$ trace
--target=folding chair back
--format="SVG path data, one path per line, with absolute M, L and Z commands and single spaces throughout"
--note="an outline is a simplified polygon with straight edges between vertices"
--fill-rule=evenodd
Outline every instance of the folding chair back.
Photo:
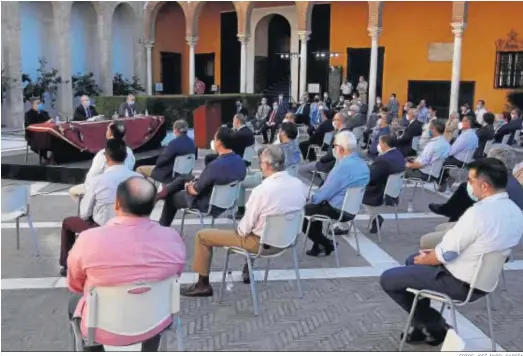
M 471 292 L 475 287 L 488 293 L 494 291 L 497 285 L 506 260 L 512 250 L 508 249 L 503 251 L 495 251 L 482 255 L 478 264 L 475 270 L 474 276 L 471 283 Z
M 22 185 L 15 185 L 5 186 L 1 188 L 2 195 L 1 204 L 1 221 L 4 222 L 11 221 L 27 214 L 29 209 L 30 193 L 30 185 L 20 184 Z
M 288 174 L 294 177 L 297 177 L 298 167 L 298 166 L 296 163 L 295 165 L 291 165 L 286 168 L 286 170 Z
M 432 165 L 429 176 L 433 176 L 431 177 L 438 178 L 441 174 L 441 170 L 442 172 L 444 162 L 446 158 L 445 156 L 445 158 L 441 158 L 433 162 Z
M 421 136 L 414 136 L 412 140 L 412 144 L 411 146 L 412 150 L 416 151 L 416 152 L 418 151 L 420 142 Z
M 476 149 L 471 149 L 473 150 L 467 150 L 465 156 L 464 161 L 463 161 L 465 165 L 470 163 L 474 160 L 473 156 Z
M 508 135 L 504 135 L 502 139 L 501 144 L 505 144 L 504 145 L 508 144 L 508 142 L 510 138 L 511 134 L 506 134 Z
M 217 185 L 213 187 L 213 189 L 210 200 L 209 209 L 213 206 L 223 209 L 229 210 L 234 206 L 238 197 L 240 188 L 240 182 L 236 181 L 225 185 Z
M 443 352 L 457 352 L 464 351 L 466 346 L 465 342 L 457 333 L 454 329 L 450 328 L 447 332 L 445 339 L 440 351 Z
M 274 247 L 284 249 L 293 245 L 301 230 L 304 216 L 304 210 L 296 210 L 298 211 L 293 211 L 282 214 L 271 215 L 266 217 L 266 222 L 262 232 L 262 235 L 260 239 L 260 245 L 265 244 Z
M 485 145 L 483 153 L 485 155 L 487 155 L 490 150 L 492 147 L 494 143 L 494 139 L 490 140 L 488 140 Z
M 396 199 L 399 197 L 403 188 L 404 182 L 404 178 L 405 172 L 400 172 L 402 173 L 393 174 L 389 175 L 386 185 L 384 193 L 384 198 L 385 200 L 387 196 Z
M 358 126 L 360 127 L 355 127 L 352 131 L 355 136 L 357 140 L 358 141 L 359 141 L 363 138 L 364 128 L 363 126 Z
M 103 209 L 103 215 L 104 213 L 103 221 L 101 221 L 101 224 L 104 225 L 111 219 L 115 217 L 116 217 L 116 212 L 114 208 L 114 203 L 110 203 L 102 206 L 101 209 Z
M 243 160 L 247 162 L 252 163 L 253 159 L 254 159 L 255 153 L 254 145 L 248 147 L 246 147 L 243 156 Z
M 344 199 L 342 207 L 342 211 L 351 215 L 355 215 L 359 212 L 362 202 L 366 186 L 362 186 L 360 187 L 354 187 L 347 189 Z
M 170 278 L 162 281 L 132 284 L 132 285 L 104 287 L 96 287 L 91 290 L 87 300 L 87 324 L 88 332 L 87 345 L 95 345 L 95 329 L 100 329 L 117 335 L 134 336 L 145 334 L 157 327 L 170 316 L 180 311 L 180 284 L 176 278 Z
M 191 174 L 194 168 L 196 159 L 194 154 L 189 154 L 185 155 L 176 157 L 173 168 L 173 177 L 177 174 L 182 175 L 187 174 Z
M 333 131 L 326 133 L 324 136 L 323 144 L 322 145 L 322 149 L 325 146 L 330 146 L 331 142 L 333 138 L 334 132 Z
M 516 130 L 514 134 L 514 144 L 515 144 L 519 143 L 521 134 L 521 130 Z

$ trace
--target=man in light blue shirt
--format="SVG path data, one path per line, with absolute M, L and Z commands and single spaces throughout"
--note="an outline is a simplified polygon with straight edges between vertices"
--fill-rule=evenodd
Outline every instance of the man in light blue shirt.
M 418 106 L 418 120 L 422 122 L 423 123 L 427 123 L 427 122 L 429 119 L 429 111 L 426 105 L 426 101 L 425 100 L 421 100 Z
M 346 192 L 349 188 L 360 187 L 365 188 L 369 181 L 370 177 L 370 171 L 365 161 L 361 158 L 357 152 L 357 140 L 354 134 L 349 131 L 342 131 L 335 135 L 333 153 L 337 159 L 335 166 L 328 175 L 322 187 L 318 189 L 311 199 L 310 203 L 305 206 L 305 213 L 307 216 L 316 215 L 325 215 L 337 220 L 340 217 Z M 312 249 L 306 252 L 310 256 L 318 256 L 321 252 L 328 256 L 333 251 L 334 247 L 332 241 L 323 235 L 322 230 L 322 222 L 316 221 L 311 223 L 308 236 L 314 243 Z M 349 214 L 345 214 L 343 221 L 351 221 L 355 216 L 349 216 Z M 308 221 L 304 220 L 302 231 L 307 232 Z
M 479 139 L 472 127 L 471 117 L 465 116 L 461 122 L 462 128 L 461 133 L 451 147 L 449 157 L 444 161 L 444 166 L 453 166 L 462 167 L 464 163 L 467 164 L 471 162 L 475 151 L 478 146 Z M 443 174 L 442 180 L 439 189 L 442 192 L 446 191 L 447 185 L 452 185 L 453 181 L 452 177 L 449 178 L 449 170 L 445 170 L 442 174 Z
M 439 179 L 441 169 L 443 162 L 449 155 L 451 149 L 450 145 L 446 140 L 443 135 L 445 128 L 445 122 L 437 119 L 430 122 L 429 136 L 431 137 L 427 144 L 419 156 L 412 161 L 406 163 L 406 171 L 405 178 L 421 179 L 426 182 L 430 178 L 431 180 L 435 179 Z

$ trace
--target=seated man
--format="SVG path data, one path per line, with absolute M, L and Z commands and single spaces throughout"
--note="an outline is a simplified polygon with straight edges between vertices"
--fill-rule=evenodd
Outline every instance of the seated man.
M 329 146 L 327 154 L 321 157 L 319 161 L 315 162 L 307 163 L 299 167 L 298 175 L 302 177 L 307 181 L 311 182 L 314 176 L 314 184 L 320 185 L 322 180 L 317 174 L 314 174 L 314 171 L 319 171 L 328 174 L 334 166 L 336 159 L 333 153 L 335 135 L 340 132 L 349 130 L 346 128 L 347 116 L 344 112 L 340 112 L 335 115 L 333 119 L 332 124 L 334 128 L 335 134 L 332 139 L 330 146 Z
M 246 126 L 246 121 L 245 117 L 241 114 L 236 114 L 233 119 L 234 139 L 233 137 L 232 144 L 233 145 L 231 148 L 234 153 L 243 158 L 246 148 L 254 145 L 255 141 L 254 134 L 251 129 Z M 218 154 L 212 153 L 205 156 L 205 165 L 207 165 L 211 162 L 218 157 Z M 246 162 L 249 167 L 250 163 Z
M 281 143 L 279 146 L 283 151 L 285 160 L 284 165 L 284 170 L 299 163 L 301 159 L 300 153 L 297 142 L 295 140 L 297 136 L 297 128 L 295 124 L 288 122 L 281 124 L 281 126 L 279 135 Z M 245 193 L 246 189 L 251 189 L 261 184 L 263 177 L 262 172 L 255 172 L 255 173 L 247 175 L 242 183 L 237 203 L 238 207 L 238 211 L 235 218 L 241 219 L 245 212 Z
M 387 113 L 379 113 L 380 117 L 377 122 L 376 128 L 373 131 L 371 138 L 371 142 L 370 147 L 368 153 L 370 158 L 376 157 L 379 153 L 378 149 L 379 141 L 379 137 L 390 134 L 390 128 L 387 122 Z
M 328 112 L 324 111 L 322 115 L 322 120 L 318 127 L 314 130 L 307 140 L 299 143 L 299 147 L 302 154 L 303 159 L 307 158 L 310 162 L 314 162 L 317 159 L 315 150 L 308 150 L 311 145 L 322 147 L 325 135 L 326 134 L 334 130 L 333 123 Z
M 174 179 L 173 174 L 174 163 L 177 157 L 195 153 L 195 158 L 197 159 L 198 150 L 195 145 L 194 141 L 187 135 L 188 129 L 187 121 L 180 119 L 173 124 L 173 133 L 175 138 L 169 143 L 158 158 L 155 166 L 141 166 L 136 169 L 136 171 L 144 176 L 144 177 L 153 179 L 164 184 L 168 183 Z
M 81 98 L 81 103 L 75 110 L 73 118 L 73 121 L 85 121 L 93 117 L 98 116 L 98 114 L 95 108 L 91 103 L 89 96 L 85 95 L 84 94 Z
M 284 169 L 284 154 L 279 146 L 270 146 L 262 150 L 259 159 L 260 168 L 265 179 L 254 189 L 247 203 L 245 214 L 237 227 L 237 231 L 213 229 L 205 229 L 196 233 L 193 263 L 193 271 L 199 274 L 198 283 L 182 290 L 181 294 L 190 297 L 213 296 L 213 290 L 209 282 L 209 275 L 211 267 L 213 247 L 241 247 L 252 253 L 257 253 L 260 246 L 260 237 L 265 226 L 267 215 L 283 214 L 303 209 L 306 201 L 307 192 L 306 188 L 300 180 L 289 175 Z
M 135 101 L 135 97 L 133 94 L 129 94 L 126 99 L 126 102 L 124 102 L 120 105 L 118 113 L 119 118 L 120 117 L 133 117 L 137 114 L 136 109 Z
M 510 200 L 505 190 L 507 183 L 507 170 L 501 161 L 486 157 L 470 164 L 468 182 L 474 195 L 479 201 L 466 211 L 453 228 L 446 233 L 442 240 L 434 249 L 421 251 L 407 259 L 406 266 L 389 269 L 382 274 L 380 282 L 383 289 L 399 306 L 409 313 L 415 296 L 405 289 L 409 288 L 421 290 L 426 289 L 449 295 L 452 299 L 464 301 L 469 293 L 471 283 L 475 278 L 475 271 L 482 255 L 494 252 L 507 252 L 519 242 L 523 233 L 523 214 L 519 207 Z M 413 327 L 407 336 L 407 342 L 414 343 L 424 342 L 436 346 L 443 342 L 448 328 L 442 315 L 432 307 L 429 299 L 422 299 L 418 301 L 413 321 Z M 471 302 L 485 295 L 490 285 L 484 285 L 483 279 L 479 278 L 472 293 Z
M 478 146 L 474 154 L 474 159 L 484 158 L 485 147 L 487 142 L 494 139 L 494 124 L 495 118 L 494 114 L 488 112 L 483 115 L 483 125 L 475 131 L 478 138 Z M 468 121 L 475 120 L 473 116 L 470 116 Z
M 340 216 L 343 203 L 347 189 L 355 187 L 362 187 L 368 184 L 370 175 L 369 168 L 365 161 L 363 161 L 357 152 L 357 140 L 353 133 L 349 131 L 343 131 L 336 134 L 333 147 L 334 154 L 337 158 L 337 163 L 327 177 L 324 183 L 314 194 L 311 199 L 310 204 L 306 204 L 305 211 L 306 216 L 317 215 L 325 215 L 337 220 Z M 316 221 L 311 223 L 308 238 L 314 242 L 312 249 L 306 252 L 310 256 L 318 256 L 321 252 L 328 256 L 334 250 L 333 242 L 322 234 L 322 221 Z M 301 230 L 305 233 L 309 222 L 305 219 Z M 346 215 L 346 221 L 354 218 Z
M 105 151 L 103 148 L 94 157 L 90 168 L 86 176 L 86 181 L 101 174 L 106 170 L 107 166 Z M 124 139 L 126 131 L 124 124 L 112 122 L 108 126 L 106 132 L 106 140 L 117 140 L 125 145 Z M 69 194 L 74 201 L 85 194 L 85 184 L 80 184 L 69 188 Z M 132 150 L 126 145 L 126 153 L 127 153 L 124 164 L 128 169 L 132 171 L 135 165 L 135 158 Z
M 450 150 L 450 144 L 445 139 L 443 135 L 445 127 L 445 123 L 440 120 L 432 120 L 430 123 L 430 129 L 429 134 L 431 138 L 421 153 L 417 158 L 408 160 L 406 164 L 407 172 L 406 170 L 405 178 L 410 178 L 421 179 L 426 182 L 430 175 L 430 180 L 439 178 L 440 172 L 431 172 L 434 163 L 439 160 L 445 159 L 448 157 Z
M 290 112 L 288 112 L 285 116 L 284 121 L 283 119 L 282 124 L 279 125 L 280 129 L 279 128 L 278 134 L 275 139 L 273 144 L 279 145 L 280 144 L 281 144 L 280 138 L 281 128 L 283 124 L 287 123 L 291 123 L 295 125 L 296 129 L 296 138 L 297 138 L 299 134 L 298 129 L 296 125 L 296 117 L 294 113 Z
M 199 180 L 190 175 L 182 176 L 176 178 L 161 191 L 158 196 L 159 199 L 165 199 L 165 203 L 162 210 L 160 221 L 161 226 L 170 226 L 179 208 L 195 208 L 201 211 L 208 211 L 210 199 L 214 185 L 223 185 L 238 181 L 240 182 L 244 180 L 246 173 L 246 167 L 245 163 L 240 156 L 234 153 L 232 149 L 234 143 L 235 135 L 231 129 L 222 126 L 216 133 L 214 138 L 215 148 L 218 153 L 218 157 L 208 164 L 200 175 Z M 214 207 L 213 214 L 216 217 L 224 211 Z
M 70 291 L 77 293 L 71 297 L 68 310 L 69 318 L 80 317 L 82 334 L 87 337 L 87 330 L 85 322 L 87 315 L 87 297 L 92 287 L 125 285 L 141 282 L 152 282 L 180 276 L 184 268 L 186 253 L 184 242 L 176 230 L 160 226 L 149 218 L 155 204 L 156 189 L 152 183 L 139 176 L 127 179 L 120 183 L 115 193 L 116 198 L 115 207 L 116 216 L 104 226 L 88 230 L 81 233 L 67 260 L 68 266 L 67 280 Z M 170 315 L 155 328 L 142 335 L 136 336 L 119 335 L 97 330 L 95 334 L 95 341 L 101 345 L 121 346 L 142 343 L 142 351 L 157 351 L 160 340 L 160 333 L 172 323 Z M 87 347 L 84 351 L 103 351 L 103 346 Z
M 503 115 L 503 122 L 501 126 L 499 126 L 495 132 L 495 143 L 501 143 L 504 136 L 509 134 L 511 135 L 507 143 L 508 145 L 512 145 L 515 132 L 522 129 L 523 121 L 520 110 L 516 108 L 517 109 L 513 109 L 511 113 L 507 115 Z
M 262 98 L 261 103 L 256 110 L 255 119 L 253 123 L 253 126 L 255 133 L 259 133 L 263 125 L 269 117 L 269 113 L 271 112 L 271 108 L 267 103 L 267 98 L 263 97 L 265 98 Z
M 468 208 L 470 208 L 477 200 L 472 194 L 471 190 L 467 186 L 467 182 L 463 182 L 445 204 L 441 204 L 429 203 L 429 209 L 436 214 L 445 216 L 449 218 L 449 222 L 437 225 L 435 231 L 421 236 L 420 243 L 422 249 L 427 249 L 434 248 L 441 240 L 446 232 L 451 229 Z M 511 147 L 495 146 L 489 152 L 487 157 L 499 159 L 507 167 L 508 175 L 508 182 L 505 190 L 511 199 L 519 208 L 523 210 L 523 187 L 519 183 L 511 172 L 512 164 L 515 159 L 515 154 Z M 488 112 L 484 116 L 484 122 L 487 118 Z
M 31 108 L 25 113 L 24 122 L 24 128 L 27 129 L 30 125 L 48 122 L 51 120 L 48 112 L 44 110 L 44 105 L 39 98 L 32 98 L 31 101 Z M 49 164 L 48 151 L 44 150 L 36 150 L 35 153 L 38 153 L 44 164 Z M 25 137 L 28 142 L 32 134 L 32 132 L 25 130 Z
M 279 124 L 282 122 L 285 114 L 279 106 L 278 102 L 274 101 L 272 109 L 267 120 L 262 127 L 261 131 L 263 138 L 263 144 L 268 144 L 273 142 L 275 134 Z
M 473 160 L 473 155 L 478 145 L 478 137 L 472 127 L 472 123 L 470 118 L 467 116 L 461 120 L 462 128 L 461 133 L 451 147 L 449 157 L 444 162 L 444 166 L 449 165 L 460 167 L 462 167 L 464 163 L 468 163 Z M 449 176 L 449 170 L 445 170 L 442 174 L 441 184 L 439 188 L 439 192 L 446 192 L 447 186 L 452 186 L 454 179 Z
M 132 171 L 124 164 L 127 154 L 125 145 L 122 140 L 111 139 L 106 142 L 105 153 L 107 167 L 103 173 L 85 181 L 85 194 L 81 202 L 79 216 L 68 217 L 63 220 L 61 233 L 60 264 L 60 275 L 65 276 L 67 272 L 67 258 L 68 254 L 76 240 L 76 234 L 80 233 L 91 228 L 104 225 L 109 218 L 114 214 L 113 207 L 116 195 L 116 191 L 118 184 L 131 177 L 140 175 Z
M 310 117 L 310 105 L 306 99 L 302 98 L 303 99 L 300 99 L 299 105 L 296 109 L 295 113 L 296 119 L 296 123 L 301 124 L 308 125 L 309 123 Z
M 423 129 L 423 124 L 417 120 L 417 110 L 413 109 L 408 109 L 406 116 L 408 123 L 403 134 L 398 139 L 398 145 L 397 147 L 405 157 L 411 156 L 416 154 L 412 148 L 412 142 L 415 137 L 421 137 Z

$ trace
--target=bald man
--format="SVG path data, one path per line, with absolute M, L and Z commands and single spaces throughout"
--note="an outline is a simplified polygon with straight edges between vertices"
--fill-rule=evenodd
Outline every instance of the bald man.
M 88 119 L 93 117 L 98 116 L 98 114 L 95 108 L 91 103 L 89 96 L 85 95 L 84 94 L 81 98 L 81 103 L 76 109 L 73 118 L 74 121 L 84 121 Z

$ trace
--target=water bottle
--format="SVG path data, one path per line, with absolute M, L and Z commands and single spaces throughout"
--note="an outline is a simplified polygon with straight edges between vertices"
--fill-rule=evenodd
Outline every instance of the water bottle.
M 55 119 L 56 124 L 57 123 L 60 123 L 61 122 L 60 117 L 58 114 Z
M 407 213 L 412 213 L 414 211 L 413 206 L 413 205 L 412 201 L 409 201 L 407 211 L 409 212 Z
M 116 110 L 115 110 L 113 114 L 112 119 L 114 120 L 118 119 L 118 114 Z
M 129 116 L 129 114 L 128 109 L 125 109 L 125 117 L 128 118 Z
M 149 116 L 149 114 L 147 109 L 145 109 L 145 116 Z
M 227 277 L 226 288 L 227 292 L 231 292 L 232 291 L 234 286 L 233 283 L 232 272 L 230 269 L 227 273 Z

